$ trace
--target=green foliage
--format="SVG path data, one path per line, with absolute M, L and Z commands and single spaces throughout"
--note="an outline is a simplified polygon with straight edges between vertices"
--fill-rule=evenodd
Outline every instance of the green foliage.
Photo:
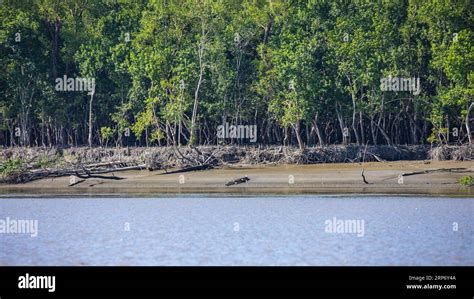
M 459 184 L 463 185 L 464 186 L 474 186 L 474 176 L 464 176 L 458 180 Z
M 2 163 L 0 163 L 0 175 L 3 177 L 7 177 L 12 174 L 18 172 L 22 170 L 25 164 L 25 163 L 22 159 L 18 158 L 11 158 L 13 159 L 9 159 Z
M 280 0 L 120 1 L 4 1 L 0 7 L 0 144 L 7 146 L 24 145 L 87 145 L 90 115 L 93 143 L 104 142 L 168 145 L 194 143 L 215 144 L 217 126 L 224 123 L 258 125 L 261 143 L 282 143 L 289 133 L 290 143 L 314 143 L 317 127 L 326 143 L 344 142 L 343 129 L 350 128 L 349 141 L 361 143 L 430 143 L 468 142 L 474 92 L 473 1 L 401 1 L 378 1 Z M 380 88 L 380 79 L 388 76 L 421 78 L 421 92 L 418 96 L 408 92 L 383 92 Z M 85 92 L 67 92 L 55 90 L 55 78 L 95 77 L 96 91 L 93 98 Z M 454 137 L 446 128 L 459 128 L 459 137 Z M 136 139 L 122 137 L 130 130 Z M 19 127 L 21 136 L 13 136 Z
M 53 161 L 46 155 L 44 155 L 40 157 L 36 163 L 36 165 L 35 166 L 39 168 L 46 168 L 50 167 L 53 163 Z
M 103 126 L 105 127 L 100 127 L 101 137 L 105 142 L 106 147 L 107 145 L 109 140 L 113 137 L 114 133 L 114 130 L 112 128 Z
M 139 112 L 136 118 L 136 122 L 132 125 L 132 130 L 137 138 L 139 139 L 144 132 L 151 131 L 151 136 L 150 141 L 159 141 L 163 136 L 160 130 L 160 124 L 155 111 L 156 107 L 159 102 L 159 98 L 148 98 L 145 102 L 146 106 L 146 110 Z M 146 138 L 148 141 L 148 132 Z

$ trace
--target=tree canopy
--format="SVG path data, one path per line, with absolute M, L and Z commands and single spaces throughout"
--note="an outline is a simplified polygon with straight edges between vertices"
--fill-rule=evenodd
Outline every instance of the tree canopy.
M 257 125 L 258 144 L 279 144 L 305 146 L 343 143 L 380 144 L 472 143 L 474 97 L 473 2 L 449 0 L 340 1 L 318 0 L 132 0 L 1 0 L 0 8 L 0 144 L 4 146 L 159 145 L 247 144 L 247 139 L 217 139 L 218 125 Z M 56 79 L 64 78 L 76 78 L 94 79 L 94 90 L 57 90 Z M 385 78 L 396 78 L 397 89 L 383 90 L 380 85 Z M 410 86 L 419 79 L 419 93 L 401 88 Z

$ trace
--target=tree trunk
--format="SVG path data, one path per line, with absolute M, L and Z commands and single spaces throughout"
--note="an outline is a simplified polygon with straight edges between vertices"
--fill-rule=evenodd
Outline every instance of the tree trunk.
M 375 145 L 377 144 L 377 138 L 376 129 L 374 125 L 374 120 L 373 120 L 375 116 L 374 116 L 369 120 L 371 120 L 371 124 L 370 122 L 371 128 L 371 134 L 374 146 Z
M 357 127 L 355 123 L 356 115 L 356 98 L 355 94 L 352 94 L 352 104 L 353 108 L 352 121 L 352 127 L 356 138 L 356 142 L 359 146 L 360 145 L 360 141 L 358 132 Z
M 200 68 L 199 73 L 199 77 L 194 96 L 194 103 L 191 122 L 190 139 L 190 144 L 192 145 L 196 144 L 196 126 L 197 116 L 199 101 L 199 95 L 200 87 L 202 83 L 204 70 L 204 65 L 203 60 L 205 41 L 206 37 L 204 20 L 202 20 L 201 28 L 202 30 L 201 34 L 201 38 L 198 46 L 199 68 Z
M 284 129 L 284 134 L 283 145 L 286 146 L 288 145 L 288 138 L 289 140 L 288 136 L 289 138 L 288 133 L 288 129 L 286 126 Z
M 410 115 L 411 114 L 407 112 L 406 115 L 408 116 L 410 123 L 411 130 L 410 131 L 411 134 L 412 144 L 416 144 L 418 143 L 417 132 L 417 126 L 415 118 Z
M 472 109 L 474 106 L 474 102 L 472 102 L 469 106 L 467 111 L 465 120 L 466 122 L 466 130 L 468 137 L 469 143 L 471 146 L 472 142 L 472 139 L 470 127 L 470 113 Z
M 294 125 L 293 126 L 296 136 L 297 140 L 300 150 L 304 150 L 305 146 L 301 138 L 300 133 L 300 123 L 299 121 Z
M 60 20 L 56 19 L 53 24 L 49 25 L 52 27 L 51 33 L 52 37 L 52 49 L 51 54 L 52 68 L 52 72 L 53 78 L 57 78 L 57 71 L 59 52 L 59 41 L 61 24 Z
M 318 113 L 316 113 L 313 121 L 313 125 L 317 136 L 318 138 L 318 142 L 320 146 L 324 146 L 324 140 L 321 133 L 318 123 Z
M 446 116 L 446 130 L 447 128 L 446 137 L 446 141 L 448 145 L 450 142 L 450 127 L 449 116 Z
M 306 140 L 306 144 L 310 145 L 310 131 L 309 126 L 306 122 L 305 124 L 305 128 Z
M 90 97 L 89 108 L 89 119 L 88 126 L 89 124 L 88 137 L 88 143 L 89 147 L 92 147 L 92 107 L 94 92 L 93 90 L 90 94 L 91 98 Z
M 271 14 L 269 14 L 268 17 L 268 22 L 265 28 L 264 38 L 263 39 L 263 44 L 267 44 L 270 35 L 274 20 L 274 16 Z
M 371 119 L 371 121 L 380 131 L 384 138 L 385 138 L 388 145 L 391 145 L 392 143 L 389 136 L 386 133 L 380 125 L 376 123 Z
M 342 135 L 342 142 L 345 146 L 347 143 L 347 137 L 345 133 L 345 126 L 344 121 L 341 115 L 341 113 L 338 108 L 337 103 L 336 105 L 336 112 L 339 123 L 341 129 Z
M 359 120 L 361 132 L 361 140 L 362 144 L 365 144 L 365 135 L 364 131 L 363 118 L 362 111 L 360 111 L 359 114 Z

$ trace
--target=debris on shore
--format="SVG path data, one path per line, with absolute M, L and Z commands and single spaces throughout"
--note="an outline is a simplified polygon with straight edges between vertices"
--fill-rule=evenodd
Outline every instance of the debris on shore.
M 309 147 L 304 150 L 295 147 L 275 146 L 225 146 L 173 147 L 91 148 L 84 147 L 76 148 L 48 148 L 36 147 L 0 148 L 0 183 L 23 183 L 44 178 L 75 175 L 79 177 L 90 177 L 113 172 L 132 170 L 161 170 L 168 174 L 200 170 L 207 170 L 217 167 L 227 166 L 303 164 L 380 162 L 406 160 L 455 160 L 470 161 L 474 160 L 474 154 L 473 147 L 468 145 L 456 146 L 441 146 L 433 148 L 423 145 L 398 146 L 380 145 L 359 146 L 355 145 L 333 145 L 321 147 Z
M 231 181 L 225 184 L 227 186 L 231 186 L 233 185 L 245 183 L 250 180 L 250 178 L 246 176 L 243 177 L 238 179 L 236 179 Z

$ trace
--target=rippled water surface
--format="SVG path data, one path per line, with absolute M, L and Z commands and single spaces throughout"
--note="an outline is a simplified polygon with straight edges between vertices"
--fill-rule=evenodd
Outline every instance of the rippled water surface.
M 27 234 L 0 233 L 0 265 L 474 265 L 474 199 L 421 197 L 291 196 L 272 197 L 268 196 L 236 197 L 208 196 L 178 196 L 157 198 L 0 198 L 0 219 L 27 219 L 38 220 L 38 237 L 32 237 Z M 325 221 L 335 218 L 341 220 L 363 220 L 364 226 L 363 237 L 354 233 L 329 233 Z

